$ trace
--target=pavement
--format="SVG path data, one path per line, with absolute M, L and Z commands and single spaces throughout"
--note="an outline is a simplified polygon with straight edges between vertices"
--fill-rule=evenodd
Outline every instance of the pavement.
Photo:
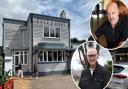
M 14 89 L 78 89 L 73 80 L 71 76 L 72 75 L 52 75 L 50 76 L 39 77 L 37 78 L 35 77 L 31 78 L 27 77 L 29 78 L 19 79 L 15 79 L 14 82 Z
M 14 89 L 30 89 L 30 84 L 31 80 L 26 78 L 23 79 L 19 78 L 15 78 L 14 81 Z

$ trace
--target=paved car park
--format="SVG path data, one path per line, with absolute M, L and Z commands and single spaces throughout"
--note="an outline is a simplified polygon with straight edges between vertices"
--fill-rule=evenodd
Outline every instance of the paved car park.
M 14 89 L 30 89 L 30 79 L 25 78 L 23 79 L 14 79 Z
M 52 75 L 50 76 L 38 77 L 38 79 L 36 78 L 30 78 L 18 79 L 14 80 L 15 84 L 14 82 L 14 89 L 78 89 L 72 79 L 71 75 Z
M 70 75 L 51 75 L 53 76 L 39 77 L 39 79 L 32 79 L 31 84 L 31 88 L 34 89 L 78 89 L 72 79 Z

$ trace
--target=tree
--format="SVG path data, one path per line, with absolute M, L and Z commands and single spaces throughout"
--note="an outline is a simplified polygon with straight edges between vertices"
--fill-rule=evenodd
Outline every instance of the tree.
M 83 43 L 87 41 L 85 40 L 79 40 L 76 38 L 71 38 L 71 43 Z
M 76 38 L 72 38 L 71 41 L 71 43 L 79 43 L 79 40 Z

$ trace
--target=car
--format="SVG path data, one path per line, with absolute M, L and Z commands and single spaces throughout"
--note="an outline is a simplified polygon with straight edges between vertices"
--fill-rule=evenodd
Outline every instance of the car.
M 109 84 L 108 85 L 109 88 L 112 89 L 128 89 L 128 64 L 113 64 L 113 75 Z

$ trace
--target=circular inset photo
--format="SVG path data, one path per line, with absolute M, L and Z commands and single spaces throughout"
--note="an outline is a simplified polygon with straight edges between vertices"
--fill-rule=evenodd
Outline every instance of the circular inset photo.
M 92 12 L 90 23 L 91 28 L 91 32 L 93 37 L 96 41 L 96 42 L 102 46 L 111 50 L 118 48 L 123 46 L 123 45 L 126 41 L 128 37 L 128 9 L 127 7 L 122 1 L 118 0 L 110 1 L 112 0 L 107 1 L 109 0 L 103 0 L 97 4 Z
M 90 41 L 86 42 L 80 45 L 75 51 L 72 58 L 71 65 L 71 74 L 74 81 L 77 86 L 81 89 L 102 89 L 106 87 L 106 86 L 109 82 L 111 78 L 112 72 L 112 65 L 113 63 L 111 55 L 107 49 L 100 46 L 94 41 Z

